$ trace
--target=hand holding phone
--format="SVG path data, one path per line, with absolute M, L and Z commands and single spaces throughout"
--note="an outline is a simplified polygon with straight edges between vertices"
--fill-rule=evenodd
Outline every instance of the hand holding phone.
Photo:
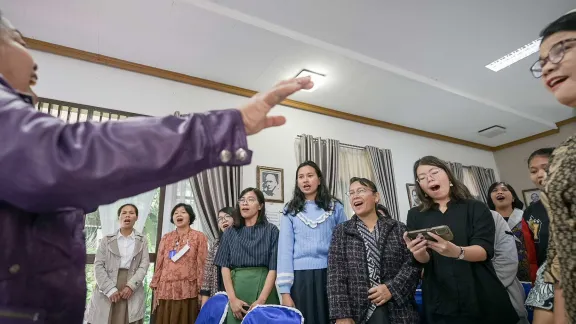
M 430 232 L 435 234 L 445 240 L 450 241 L 454 239 L 453 234 L 450 229 L 447 225 L 437 226 L 436 227 L 421 229 L 407 232 L 408 237 L 412 240 L 416 239 L 421 234 L 427 241 L 431 241 L 436 242 L 436 240 L 428 234 Z

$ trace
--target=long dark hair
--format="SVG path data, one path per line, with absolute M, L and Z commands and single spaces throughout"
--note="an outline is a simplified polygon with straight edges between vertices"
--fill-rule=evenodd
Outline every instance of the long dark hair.
M 241 199 L 246 193 L 250 192 L 254 192 L 257 198 L 258 204 L 262 206 L 257 216 L 256 225 L 263 224 L 267 224 L 268 220 L 266 216 L 265 205 L 265 199 L 263 194 L 258 188 L 248 187 L 242 191 L 238 198 Z M 245 226 L 245 221 L 241 214 L 240 205 L 237 201 L 234 211 L 232 215 L 234 222 L 233 227 L 238 229 Z
M 520 200 L 517 194 L 514 189 L 510 184 L 503 182 L 495 182 L 489 187 L 486 198 L 487 204 L 490 210 L 494 210 L 495 212 L 495 205 L 491 197 L 491 194 L 494 189 L 498 186 L 503 185 L 510 191 L 513 197 L 513 201 L 512 206 L 513 208 L 522 210 L 524 206 L 523 202 Z
M 364 186 L 369 188 L 374 194 L 378 192 L 377 187 L 374 182 L 366 178 L 356 177 L 352 177 L 350 180 L 350 185 L 351 185 L 356 182 L 357 182 Z M 375 209 L 377 213 L 379 213 L 385 217 L 390 218 L 391 218 L 391 215 L 389 211 L 384 205 L 377 203 L 376 202 Z
M 340 202 L 339 200 L 331 195 L 321 170 L 315 162 L 311 161 L 305 161 L 298 166 L 296 173 L 296 181 L 292 199 L 285 206 L 284 214 L 293 216 L 303 211 L 305 207 L 306 198 L 304 194 L 298 186 L 298 172 L 302 167 L 309 166 L 314 169 L 319 179 L 319 184 L 316 195 L 315 202 L 318 207 L 326 211 L 330 211 L 330 205 L 333 200 Z
M 426 165 L 439 168 L 445 171 L 452 186 L 450 187 L 449 194 L 450 200 L 455 201 L 469 199 L 474 199 L 467 187 L 463 183 L 456 179 L 456 178 L 445 162 L 438 158 L 433 156 L 425 156 L 418 160 L 414 163 L 413 172 L 415 183 L 418 183 L 417 169 L 419 166 Z M 421 202 L 420 211 L 426 211 L 438 205 L 421 189 L 420 185 L 416 185 L 415 189 Z

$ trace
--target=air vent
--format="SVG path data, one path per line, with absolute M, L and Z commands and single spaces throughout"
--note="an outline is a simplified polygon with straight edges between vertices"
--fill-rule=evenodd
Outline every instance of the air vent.
M 478 131 L 478 134 L 485 137 L 489 138 L 493 138 L 499 135 L 506 133 L 506 128 L 498 125 L 495 125 L 488 128 Z

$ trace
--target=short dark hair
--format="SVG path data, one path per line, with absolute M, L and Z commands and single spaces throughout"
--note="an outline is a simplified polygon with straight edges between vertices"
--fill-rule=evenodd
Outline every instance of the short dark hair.
M 377 193 L 378 192 L 376 184 L 372 181 L 366 178 L 358 177 L 352 177 L 350 180 L 350 185 L 356 182 L 357 182 L 373 191 L 373 193 Z M 391 215 L 389 211 L 384 205 L 377 203 L 375 207 L 376 211 L 383 215 L 383 216 L 387 218 L 391 218 Z
M 527 161 L 528 166 L 529 166 L 532 159 L 538 156 L 545 157 L 549 158 L 552 154 L 555 148 L 551 147 L 547 147 L 549 148 L 542 148 L 535 151 L 531 153 Z
M 500 185 L 504 185 L 511 193 L 513 197 L 514 202 L 513 200 L 512 206 L 513 208 L 522 210 L 524 206 L 523 202 L 520 199 L 514 189 L 510 184 L 503 182 L 494 182 L 489 188 L 486 197 L 487 204 L 490 210 L 494 210 L 495 212 L 495 205 L 491 197 L 491 194 L 494 189 L 495 188 Z
M 262 207 L 259 212 L 257 218 L 256 225 L 261 224 L 265 224 L 269 222 L 266 215 L 265 206 L 265 199 L 263 194 L 261 190 L 257 188 L 249 187 L 241 192 L 238 198 L 239 200 L 246 194 L 253 191 L 257 198 L 258 202 Z M 245 219 L 241 216 L 240 205 L 237 201 L 234 212 L 232 216 L 234 220 L 233 226 L 236 228 L 241 228 L 245 226 Z
M 576 12 L 571 12 L 564 15 L 557 19 L 551 23 L 541 31 L 540 35 L 543 41 L 550 36 L 556 33 L 564 31 L 576 31 Z
M 419 166 L 424 165 L 433 166 L 444 170 L 453 186 L 450 187 L 449 194 L 450 200 L 455 201 L 470 199 L 474 199 L 467 187 L 455 177 L 453 173 L 449 168 L 446 162 L 434 156 L 425 156 L 415 162 L 413 168 L 413 172 L 414 180 L 416 184 L 415 189 L 421 204 L 419 207 L 422 212 L 426 211 L 437 205 L 432 198 L 425 194 L 425 193 L 420 186 L 418 180 L 417 170 Z
M 226 215 L 232 216 L 234 212 L 234 208 L 230 207 L 225 207 L 221 209 L 218 212 L 218 214 L 222 212 L 228 214 Z
M 194 222 L 196 218 L 196 216 L 191 205 L 183 203 L 177 203 L 173 208 L 170 215 L 170 221 L 173 225 L 174 223 L 173 216 L 176 210 L 181 207 L 185 207 L 184 208 L 189 215 L 189 225 L 192 225 Z
M 122 204 L 124 205 L 120 206 L 117 212 L 117 216 L 120 217 L 120 216 L 122 209 L 128 206 L 130 206 L 134 208 L 136 216 L 139 216 L 139 211 L 136 205 L 135 205 L 131 203 L 126 203 L 128 204 Z

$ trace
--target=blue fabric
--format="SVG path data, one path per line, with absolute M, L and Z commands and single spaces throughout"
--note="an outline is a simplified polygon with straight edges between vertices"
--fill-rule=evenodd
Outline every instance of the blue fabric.
M 242 324 L 261 324 L 265 323 L 284 324 L 303 324 L 303 318 L 299 311 L 293 308 L 275 305 L 261 305 L 254 308 L 254 309 L 247 313 L 242 322 Z
M 278 247 L 277 285 L 280 293 L 290 293 L 293 282 L 295 270 L 304 270 L 325 269 L 328 265 L 328 253 L 333 230 L 339 224 L 345 222 L 347 218 L 342 204 L 338 202 L 334 202 L 332 211 L 327 212 L 317 206 L 314 201 L 307 201 L 304 210 L 299 215 L 307 221 L 304 221 L 296 215 L 282 215 Z
M 195 323 L 198 324 L 217 324 L 221 323 L 221 320 L 227 313 L 228 298 L 226 294 L 217 294 L 212 297 L 208 299 L 204 306 L 202 307 L 198 317 Z

